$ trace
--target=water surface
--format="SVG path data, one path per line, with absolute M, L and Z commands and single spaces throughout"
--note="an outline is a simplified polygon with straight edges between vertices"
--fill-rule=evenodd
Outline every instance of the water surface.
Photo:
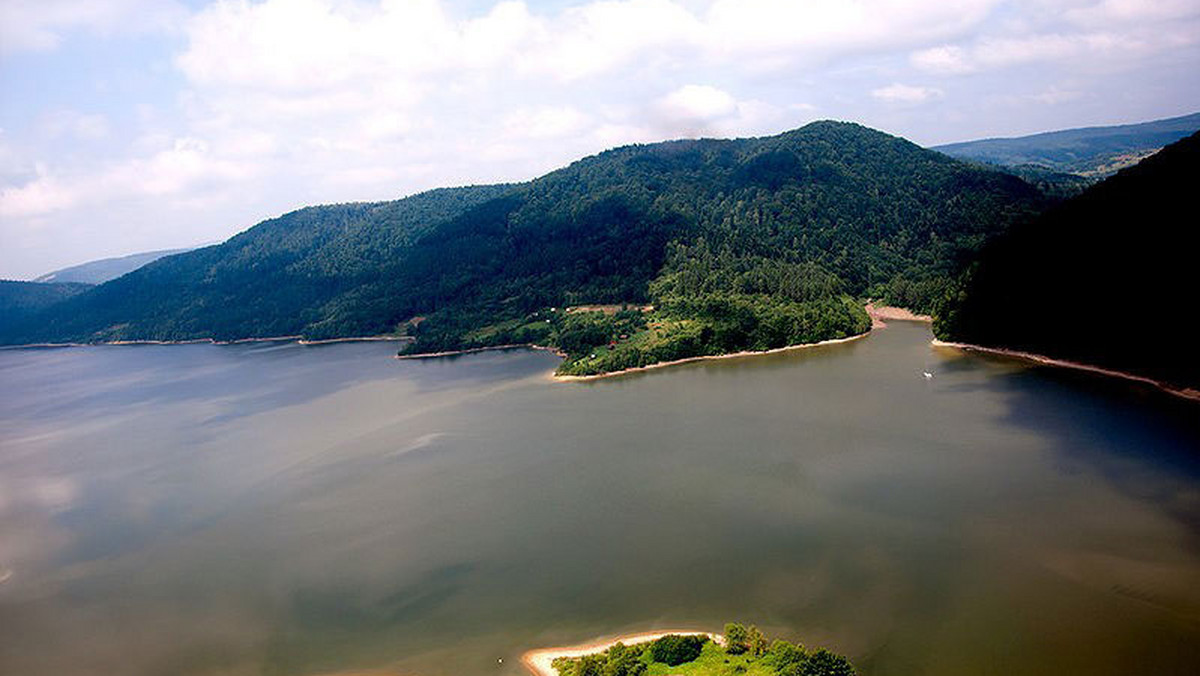
M 1200 652 L 1200 408 L 1142 387 L 1014 362 L 931 349 L 926 326 L 896 322 L 864 340 L 791 353 L 695 364 L 589 383 L 560 384 L 546 378 L 557 358 L 523 349 L 428 361 L 396 361 L 388 344 L 130 346 L 0 352 L 0 578 L 0 674 L 319 674 L 362 668 L 428 676 L 504 676 L 522 673 L 517 658 L 526 649 L 663 626 L 717 629 L 728 619 L 757 623 L 769 633 L 849 653 L 865 674 L 1192 674 Z

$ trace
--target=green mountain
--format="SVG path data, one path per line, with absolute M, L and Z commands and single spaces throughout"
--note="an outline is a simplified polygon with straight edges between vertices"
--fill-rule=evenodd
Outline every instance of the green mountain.
M 931 303 L 988 236 L 1044 206 L 1039 192 L 1015 177 L 960 162 L 886 134 L 848 123 L 820 122 L 777 136 L 751 139 L 678 141 L 612 149 L 525 184 L 437 190 L 390 203 L 313 206 L 260 224 L 220 245 L 165 258 L 48 309 L 24 325 L 0 335 L 4 342 L 215 339 L 286 335 L 314 338 L 383 334 L 411 328 L 417 339 L 412 350 L 431 351 L 516 342 L 568 345 L 601 361 L 571 367 L 577 372 L 746 347 L 764 347 L 850 335 L 864 329 L 861 307 L 845 303 L 845 296 L 882 295 L 919 309 Z M 611 315 L 548 312 L 567 305 L 655 302 L 656 311 Z
M 1038 171 L 1098 178 L 1110 175 L 1145 158 L 1162 147 L 1200 130 L 1200 112 L 1189 115 L 1136 124 L 1083 128 L 1043 133 L 1015 138 L 995 138 L 936 146 L 932 148 L 956 158 L 1013 168 L 1032 174 Z
M 126 256 L 95 260 L 47 273 L 36 278 L 32 281 L 43 283 L 79 283 L 93 285 L 99 284 L 112 280 L 158 259 L 166 256 L 189 251 L 188 247 L 131 254 Z
M 1194 301 L 1196 256 L 1200 249 L 1200 234 L 1189 202 L 1200 172 L 1200 134 L 1193 134 L 1050 210 L 1031 223 L 1017 226 L 985 247 L 962 292 L 939 311 L 934 330 L 942 339 L 1022 350 L 1136 373 L 1179 385 L 1200 386 L 1200 362 L 1195 353 L 1195 338 L 1186 328 L 1187 309 Z

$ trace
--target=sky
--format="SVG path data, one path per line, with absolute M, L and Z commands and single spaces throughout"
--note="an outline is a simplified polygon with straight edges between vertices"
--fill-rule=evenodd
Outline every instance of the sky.
M 734 137 L 776 134 L 822 118 L 854 121 L 928 145 L 1073 127 L 1143 121 L 1200 111 L 1200 0 L 194 0 L 0 0 L 0 278 L 23 279 L 92 259 L 220 241 L 257 222 L 309 204 L 394 199 L 435 187 L 526 180 L 613 146 L 686 137 Z

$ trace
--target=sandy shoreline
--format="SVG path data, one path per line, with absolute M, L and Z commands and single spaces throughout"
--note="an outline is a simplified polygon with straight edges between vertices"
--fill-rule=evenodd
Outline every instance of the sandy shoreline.
M 995 348 L 963 343 L 941 341 L 935 338 L 930 343 L 935 348 L 943 348 L 1009 357 L 1038 364 L 1084 371 L 1150 385 L 1175 396 L 1195 401 L 1200 401 L 1200 390 L 1188 388 L 1178 388 L 1145 376 L 1084 363 L 1054 358 L 1038 354 L 1002 348 Z
M 850 342 L 864 338 L 871 334 L 869 330 L 859 334 L 843 338 L 825 340 L 812 343 L 806 343 L 759 351 L 745 351 L 716 355 L 704 355 L 663 362 L 659 362 L 645 366 L 628 368 L 617 371 L 582 376 L 574 375 L 562 375 L 552 374 L 552 379 L 558 382 L 578 382 L 596 380 L 695 362 L 759 356 Z
M 875 306 L 872 302 L 868 302 L 864 308 L 872 321 L 872 328 L 886 328 L 886 321 L 910 321 L 932 323 L 932 317 L 928 315 L 919 315 L 906 308 L 890 306 Z
M 658 630 L 660 631 L 636 633 L 569 646 L 537 649 L 526 652 L 521 657 L 522 664 L 535 676 L 558 676 L 558 672 L 551 666 L 554 660 L 561 657 L 575 658 L 604 651 L 619 642 L 628 645 L 632 645 L 649 642 L 670 634 L 687 635 L 703 635 L 718 643 L 723 643 L 723 636 L 714 633 L 692 630 Z

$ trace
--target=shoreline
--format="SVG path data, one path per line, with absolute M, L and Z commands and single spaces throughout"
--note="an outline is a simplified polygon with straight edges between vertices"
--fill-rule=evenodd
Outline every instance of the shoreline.
M 419 360 L 479 353 L 489 351 L 501 351 L 517 349 L 527 349 L 547 351 L 562 357 L 567 355 L 554 348 L 528 343 L 523 344 L 510 344 L 463 349 L 430 353 L 406 354 L 397 354 L 392 358 L 400 360 Z
M 843 338 L 831 339 L 810 343 L 805 343 L 758 351 L 748 350 L 717 355 L 704 355 L 657 363 L 598 374 L 584 375 L 566 375 L 550 374 L 553 380 L 559 382 L 581 382 L 613 377 L 700 361 L 715 360 L 759 356 L 844 343 L 858 340 L 869 336 L 874 327 L 860 334 Z
M 888 321 L 906 321 L 932 323 L 933 319 L 931 315 L 919 315 L 906 308 L 891 306 L 875 306 L 872 301 L 865 304 L 864 309 L 872 321 L 872 328 L 885 328 Z
M 1169 394 L 1192 401 L 1200 401 L 1200 390 L 1189 388 L 1179 388 L 1146 376 L 1085 363 L 1055 358 L 1039 354 L 1004 348 L 996 348 L 964 343 L 942 341 L 935 338 L 930 342 L 933 348 L 944 348 L 1007 357 L 1042 365 L 1077 370 L 1149 385 Z
M 932 316 L 918 315 L 905 308 L 886 306 L 875 306 L 868 302 L 864 308 L 872 320 L 871 326 L 862 333 L 851 336 L 758 351 L 748 350 L 716 355 L 702 355 L 592 375 L 560 375 L 553 372 L 548 374 L 548 379 L 557 382 L 579 382 L 592 381 L 700 361 L 750 357 L 850 342 L 867 337 L 873 330 L 887 328 L 883 318 L 897 321 L 932 322 Z M 531 344 L 506 344 L 500 345 L 439 352 L 404 355 L 397 355 L 393 358 L 403 360 L 424 359 L 471 354 L 495 350 L 506 350 L 522 348 L 549 351 L 561 357 L 567 356 L 562 352 L 553 348 Z
M 629 646 L 649 642 L 670 634 L 683 635 L 702 635 L 719 644 L 724 642 L 723 636 L 715 633 L 695 630 L 657 630 L 649 632 L 641 632 L 597 640 L 575 645 L 536 649 L 525 652 L 520 659 L 522 663 L 533 676 L 558 676 L 558 672 L 551 666 L 554 660 L 560 658 L 576 658 L 605 651 L 619 642 Z
M 221 346 L 254 343 L 273 342 L 294 342 L 299 345 L 307 346 L 346 342 L 401 341 L 413 340 L 407 337 L 387 336 L 367 336 L 312 340 L 306 340 L 300 335 L 245 338 L 230 340 L 219 340 L 211 338 L 200 338 L 174 341 L 164 340 L 124 340 L 87 343 L 70 342 L 66 343 L 37 343 L 0 346 L 0 350 L 37 349 L 113 346 L 142 346 L 153 345 L 162 346 L 208 344 Z
M 408 336 L 370 336 L 368 337 L 353 337 L 310 340 L 306 340 L 302 338 L 298 338 L 296 342 L 301 345 L 319 345 L 352 342 L 412 342 L 416 339 Z

